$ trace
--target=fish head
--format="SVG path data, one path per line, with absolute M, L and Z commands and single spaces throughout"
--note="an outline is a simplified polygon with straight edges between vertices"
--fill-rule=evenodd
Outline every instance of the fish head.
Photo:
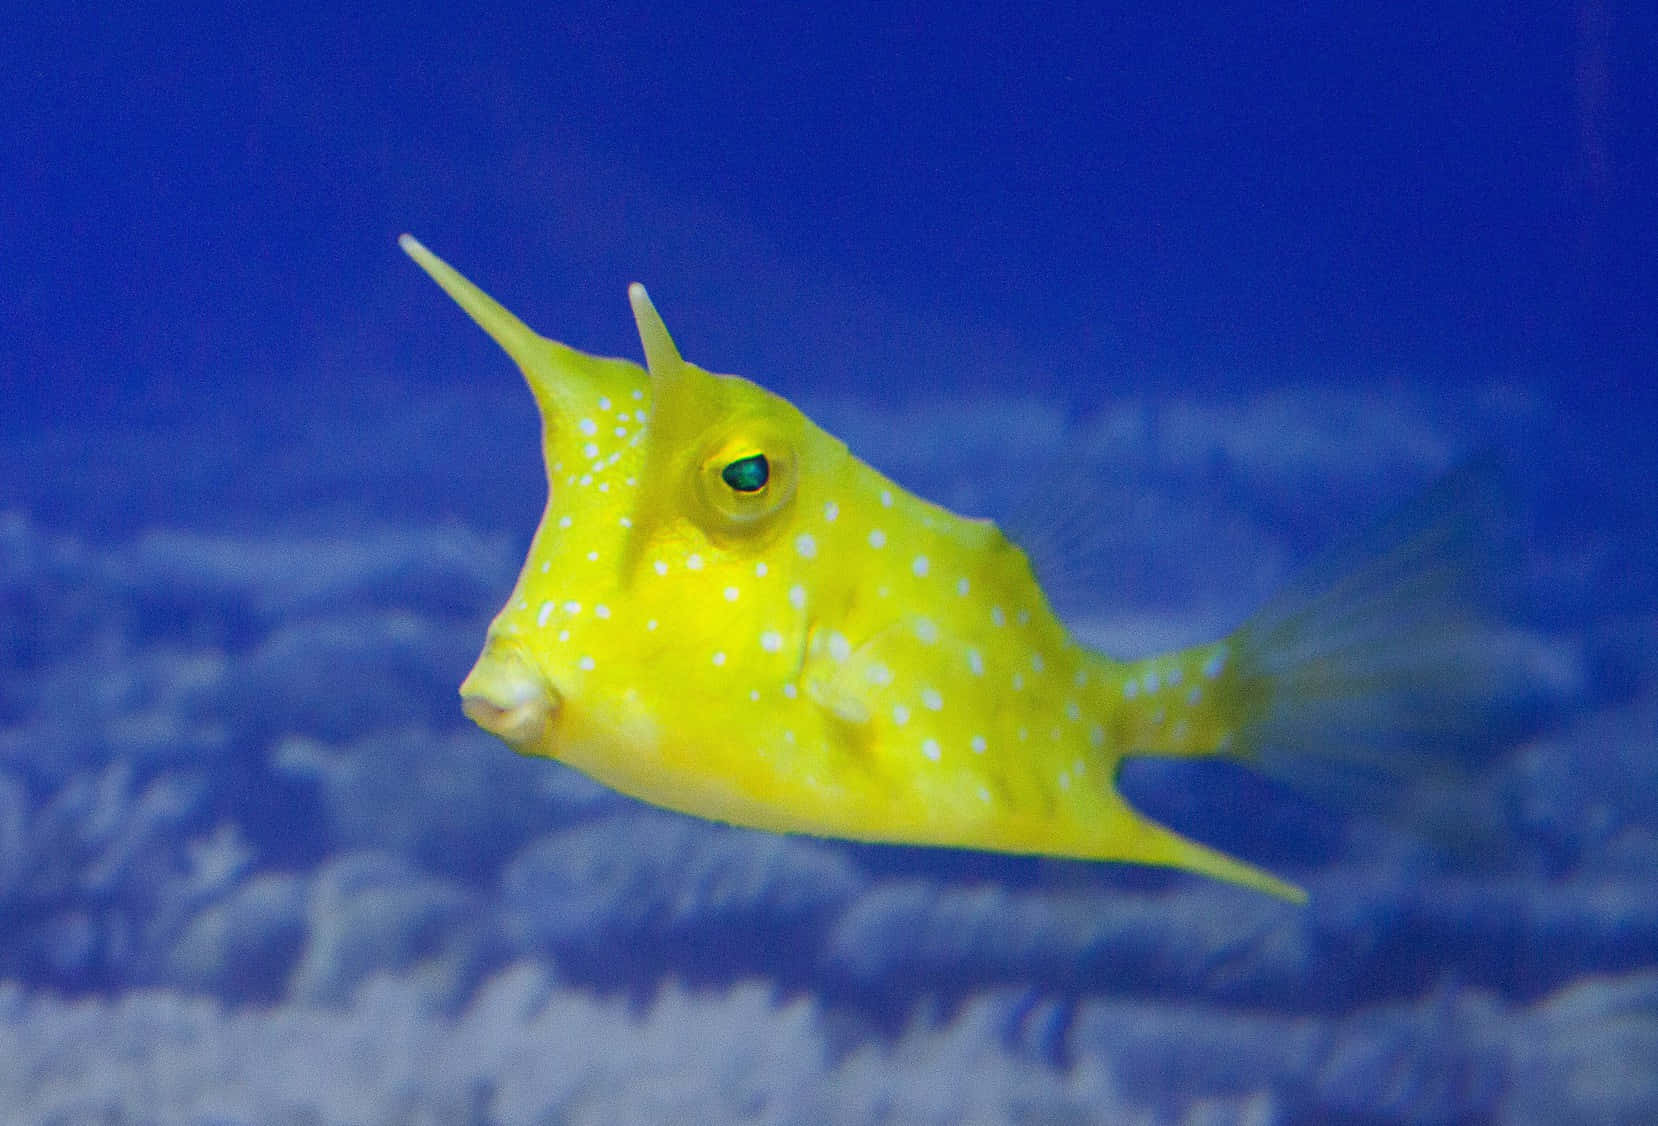
M 556 758 L 636 797 L 755 823 L 754 797 L 773 784 L 766 749 L 811 719 L 796 684 L 807 656 L 812 611 L 836 600 L 837 579 L 797 527 L 799 510 L 853 462 L 843 445 L 782 398 L 740 377 L 713 374 L 683 360 L 641 285 L 628 291 L 649 366 L 591 356 L 538 335 L 413 239 L 404 235 L 403 247 L 518 363 L 540 409 L 549 498 L 516 585 L 490 627 L 482 653 L 460 688 L 465 714 L 522 753 Z

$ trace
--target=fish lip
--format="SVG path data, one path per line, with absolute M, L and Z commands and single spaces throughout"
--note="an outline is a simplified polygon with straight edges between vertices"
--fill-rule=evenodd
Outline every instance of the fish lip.
M 531 662 L 515 648 L 492 645 L 487 646 L 460 688 L 463 713 L 477 725 L 518 749 L 533 747 L 547 740 L 552 723 L 562 704 L 562 695 Z

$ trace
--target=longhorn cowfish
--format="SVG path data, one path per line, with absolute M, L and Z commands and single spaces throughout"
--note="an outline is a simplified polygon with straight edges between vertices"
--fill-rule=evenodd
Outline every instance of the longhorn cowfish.
M 464 714 L 518 752 L 562 761 L 623 793 L 685 814 L 778 832 L 1174 867 L 1304 902 L 1303 888 L 1152 821 L 1125 801 L 1114 782 L 1124 756 L 1222 756 L 1296 775 L 1399 752 L 1402 762 L 1420 751 L 1420 719 L 1436 711 L 1457 666 L 1445 621 L 1457 504 L 1433 503 L 1283 596 L 1228 637 L 1147 659 L 1119 661 L 1082 645 L 1056 617 L 1023 552 L 989 520 L 965 518 L 910 493 L 862 461 L 785 399 L 741 377 L 711 373 L 683 359 L 642 285 L 628 290 L 647 365 L 589 355 L 538 335 L 409 235 L 399 244 L 519 365 L 539 408 L 549 498 L 520 576 L 460 691 Z

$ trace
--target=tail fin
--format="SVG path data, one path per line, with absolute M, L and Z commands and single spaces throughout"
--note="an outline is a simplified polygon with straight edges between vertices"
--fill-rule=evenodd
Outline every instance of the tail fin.
M 1494 463 L 1481 462 L 1452 474 L 1397 514 L 1322 559 L 1241 627 L 1230 640 L 1239 699 L 1248 703 L 1227 753 L 1311 796 L 1393 813 L 1418 784 L 1453 786 L 1493 743 L 1491 721 L 1526 679 L 1515 640 L 1496 626 L 1497 612 L 1512 600 L 1517 550 L 1505 528 L 1512 527 Z

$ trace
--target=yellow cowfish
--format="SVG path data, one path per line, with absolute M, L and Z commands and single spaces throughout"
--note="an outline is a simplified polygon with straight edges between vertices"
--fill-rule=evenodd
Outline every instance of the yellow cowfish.
M 1230 756 L 1255 763 L 1263 731 L 1295 750 L 1376 710 L 1329 711 L 1330 700 L 1361 700 L 1378 678 L 1394 683 L 1430 624 L 1413 612 L 1412 565 L 1438 549 L 1429 534 L 1347 578 L 1273 608 L 1223 640 L 1148 659 L 1120 662 L 1081 645 L 1056 618 L 1023 553 L 990 521 L 965 518 L 911 494 L 856 457 L 787 401 L 740 377 L 713 374 L 683 359 L 641 285 L 628 290 L 649 371 L 625 360 L 593 357 L 538 335 L 407 234 L 399 243 L 520 366 L 540 410 L 549 498 L 518 581 L 460 691 L 466 716 L 519 752 L 560 760 L 628 795 L 687 814 L 776 832 L 1171 866 L 1303 902 L 1303 889 L 1153 822 L 1130 806 L 1113 784 L 1124 755 Z M 1378 659 L 1373 636 L 1393 630 L 1399 640 Z

